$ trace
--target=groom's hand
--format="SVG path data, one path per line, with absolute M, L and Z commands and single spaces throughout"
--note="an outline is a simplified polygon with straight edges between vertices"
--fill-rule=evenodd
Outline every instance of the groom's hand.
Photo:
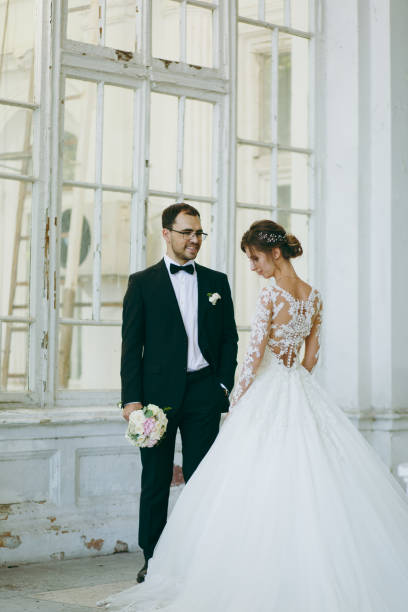
M 136 410 L 141 410 L 143 407 L 141 403 L 137 402 L 138 403 L 130 403 L 126 405 L 123 409 L 122 414 L 123 418 L 127 421 L 129 421 L 129 417 L 132 412 Z

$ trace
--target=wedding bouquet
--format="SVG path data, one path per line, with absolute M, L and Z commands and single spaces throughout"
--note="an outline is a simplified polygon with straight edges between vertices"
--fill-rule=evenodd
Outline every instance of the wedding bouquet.
M 130 414 L 128 428 L 125 437 L 135 446 L 143 448 L 147 447 L 150 448 L 158 444 L 166 432 L 168 420 L 165 413 L 171 408 L 166 408 L 162 409 L 155 405 L 151 404 L 139 410 L 135 410 Z

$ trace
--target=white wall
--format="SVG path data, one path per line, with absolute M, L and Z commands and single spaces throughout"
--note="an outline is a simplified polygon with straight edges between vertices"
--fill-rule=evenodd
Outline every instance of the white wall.
M 404 200 L 407 184 L 408 83 L 406 74 L 408 6 L 404 1 L 363 0 L 325 3 L 319 44 L 320 72 L 320 120 L 318 128 L 322 182 L 320 224 L 322 248 L 320 267 L 326 305 L 323 379 L 342 407 L 350 414 L 395 473 L 400 462 L 408 460 L 408 386 L 406 349 L 408 338 L 404 318 L 408 287 L 405 281 L 407 256 L 407 227 L 408 215 Z

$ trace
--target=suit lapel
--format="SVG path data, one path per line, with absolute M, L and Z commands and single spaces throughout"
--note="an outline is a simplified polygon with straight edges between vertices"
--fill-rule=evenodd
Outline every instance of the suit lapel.
M 208 286 L 208 280 L 207 276 L 203 267 L 196 263 L 195 265 L 197 274 L 198 296 L 198 328 L 200 332 L 200 330 L 204 321 L 206 314 L 208 311 L 208 298 L 207 294 L 210 290 Z
M 157 265 L 158 278 L 160 289 L 160 298 L 165 305 L 174 313 L 175 318 L 181 326 L 184 333 L 186 333 L 183 320 L 174 290 L 164 259 L 162 259 Z

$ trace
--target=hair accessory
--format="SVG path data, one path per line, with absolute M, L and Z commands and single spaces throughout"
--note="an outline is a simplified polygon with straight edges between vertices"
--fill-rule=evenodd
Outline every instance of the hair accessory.
M 265 241 L 269 244 L 283 244 L 287 239 L 287 234 L 282 234 L 275 232 L 266 232 L 259 231 L 257 234 L 258 238 Z

